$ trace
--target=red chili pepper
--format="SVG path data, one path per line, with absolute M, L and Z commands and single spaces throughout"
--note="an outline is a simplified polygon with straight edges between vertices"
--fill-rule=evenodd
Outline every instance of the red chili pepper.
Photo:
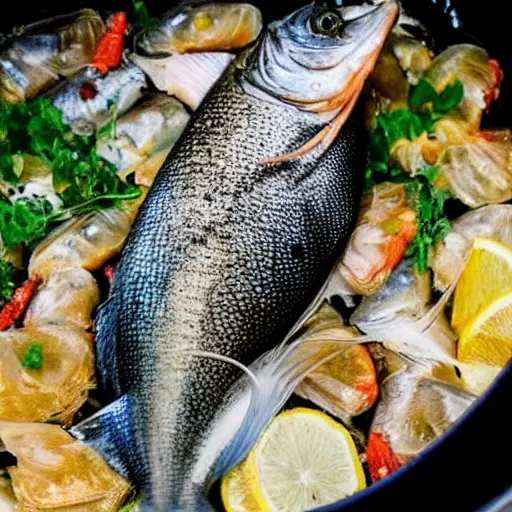
M 368 442 L 366 450 L 367 460 L 372 480 L 375 482 L 381 480 L 399 469 L 404 463 L 398 458 L 391 448 L 384 436 L 380 433 L 371 433 Z
M 104 273 L 108 280 L 110 288 L 111 287 L 112 287 L 114 276 L 114 267 L 110 265 L 109 265 L 105 267 L 104 272 Z
M 16 290 L 13 297 L 9 303 L 4 306 L 0 313 L 0 331 L 5 331 L 17 322 L 24 314 L 33 297 L 38 286 L 42 281 L 38 278 L 29 279 L 29 280 Z
M 109 29 L 99 44 L 97 49 L 91 66 L 99 70 L 102 74 L 106 74 L 111 69 L 120 66 L 124 48 L 124 37 L 128 27 L 127 16 L 125 12 L 119 12 L 114 14 L 111 20 Z
M 504 77 L 504 73 L 498 61 L 494 59 L 490 59 L 489 63 L 493 77 L 494 84 L 486 94 L 485 99 L 488 108 L 491 104 L 491 103 L 499 98 L 500 94 L 500 87 L 503 81 Z

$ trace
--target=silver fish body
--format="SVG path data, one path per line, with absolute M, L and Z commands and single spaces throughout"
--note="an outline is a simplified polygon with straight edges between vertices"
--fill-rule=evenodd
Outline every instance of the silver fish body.
M 63 112 L 63 121 L 70 126 L 76 134 L 90 135 L 113 117 L 113 107 L 119 116 L 128 111 L 143 95 L 144 91 L 147 87 L 147 81 L 142 70 L 130 62 L 124 61 L 122 65 L 103 76 L 100 72 L 93 68 L 87 68 L 57 86 L 48 93 L 48 97 L 52 100 L 54 105 Z
M 46 90 L 57 82 L 60 76 L 69 76 L 92 61 L 96 47 L 105 32 L 105 26 L 99 14 L 89 9 L 83 9 L 77 12 L 37 22 L 24 28 L 20 36 L 14 38 L 0 54 L 0 98 L 11 103 L 15 103 L 33 98 Z
M 221 463 L 228 447 L 241 459 L 256 439 L 243 439 L 242 446 L 230 446 L 233 424 L 238 425 L 241 411 L 228 400 L 230 387 L 240 378 L 239 364 L 247 366 L 281 342 L 323 286 L 356 221 L 367 154 L 367 137 L 358 108 L 330 147 L 320 145 L 301 157 L 272 164 L 262 163 L 300 148 L 328 126 L 332 116 L 305 110 L 260 88 L 251 78 L 254 68 L 251 52 L 264 52 L 269 48 L 263 44 L 236 60 L 206 98 L 164 164 L 141 210 L 116 271 L 111 296 L 99 313 L 97 345 L 98 373 L 100 384 L 120 398 L 79 432 L 111 460 L 113 465 L 137 484 L 147 502 L 159 510 L 211 510 L 206 497 L 210 486 L 227 468 Z M 387 1 L 382 9 L 370 6 L 370 21 L 385 19 L 388 28 L 396 13 L 395 4 Z M 318 51 L 330 52 L 323 34 Z M 316 72 L 320 80 L 323 71 L 304 68 L 303 73 Z M 355 39 L 342 50 L 359 47 Z M 338 49 L 342 43 L 334 38 L 333 49 Z M 386 31 L 382 27 L 378 33 L 384 39 Z M 280 23 L 295 23 L 294 17 Z M 221 412 L 223 422 L 216 422 Z

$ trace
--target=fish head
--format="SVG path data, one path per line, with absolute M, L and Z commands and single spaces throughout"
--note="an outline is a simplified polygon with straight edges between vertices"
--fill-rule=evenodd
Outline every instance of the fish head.
M 161 56 L 176 53 L 223 51 L 229 51 L 245 47 L 257 38 L 262 28 L 262 16 L 259 10 L 253 5 L 242 3 L 209 3 L 201 5 L 181 5 L 168 13 L 163 21 L 159 26 L 140 35 L 137 39 L 137 49 L 149 56 Z
M 246 67 L 246 76 L 250 83 L 279 99 L 307 110 L 319 112 L 339 109 L 355 90 L 356 83 L 362 84 L 373 68 L 386 39 L 396 20 L 399 9 L 395 0 L 360 1 L 352 0 L 340 0 L 338 4 L 312 3 L 296 11 L 283 19 L 271 23 L 258 48 L 249 58 Z

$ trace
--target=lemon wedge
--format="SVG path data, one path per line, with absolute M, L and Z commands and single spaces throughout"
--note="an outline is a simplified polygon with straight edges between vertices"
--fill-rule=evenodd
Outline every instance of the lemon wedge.
M 469 259 L 456 289 L 452 318 L 452 326 L 459 336 L 470 322 L 474 322 L 479 313 L 489 308 L 490 304 L 507 293 L 512 292 L 512 248 L 504 245 L 494 240 L 479 237 L 475 239 Z
M 364 488 L 366 483 L 364 474 L 355 445 L 348 431 L 325 414 L 311 409 L 297 408 L 282 413 L 275 418 L 250 454 L 244 465 L 245 478 L 257 504 L 257 510 L 264 512 L 301 512 L 332 503 L 351 495 Z
M 512 356 L 512 293 L 507 293 L 493 302 L 467 325 L 463 331 L 458 345 L 458 358 L 461 362 L 473 364 L 480 363 L 490 366 L 504 367 Z

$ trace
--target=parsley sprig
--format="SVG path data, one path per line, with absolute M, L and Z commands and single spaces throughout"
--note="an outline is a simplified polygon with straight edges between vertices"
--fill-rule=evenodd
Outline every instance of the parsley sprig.
M 459 80 L 440 93 L 426 80 L 422 79 L 411 91 L 409 99 L 409 108 L 380 113 L 377 117 L 371 135 L 369 166 L 366 175 L 366 186 L 367 190 L 378 184 L 388 181 L 406 184 L 411 205 L 416 211 L 418 224 L 417 235 L 407 254 L 413 257 L 418 271 L 426 272 L 429 268 L 434 245 L 449 233 L 451 226 L 445 207 L 447 201 L 453 198 L 449 192 L 440 189 L 434 185 L 441 171 L 436 167 L 428 167 L 417 170 L 413 177 L 394 165 L 391 156 L 392 149 L 396 142 L 402 139 L 413 141 L 425 133 L 431 134 L 435 132 L 435 123 L 444 117 L 460 104 L 464 96 L 464 86 Z
M 17 285 L 16 278 L 16 271 L 12 265 L 4 260 L 0 260 L 0 307 L 2 307 L 5 303 L 9 302 L 13 295 L 15 289 Z
M 132 199 L 141 195 L 138 187 L 121 181 L 117 176 L 115 166 L 106 160 L 98 156 L 96 149 L 96 136 L 82 136 L 74 134 L 69 126 L 64 123 L 61 112 L 47 99 L 40 99 L 33 101 L 11 105 L 0 102 L 0 176 L 3 181 L 16 185 L 19 181 L 16 163 L 23 154 L 33 155 L 47 162 L 52 168 L 54 186 L 63 202 L 63 208 L 58 211 L 53 211 L 49 202 L 45 198 L 33 199 L 19 199 L 12 203 L 7 200 L 0 200 L 0 232 L 5 249 L 10 249 L 20 244 L 33 245 L 46 236 L 55 225 L 73 215 L 117 205 L 121 200 Z

